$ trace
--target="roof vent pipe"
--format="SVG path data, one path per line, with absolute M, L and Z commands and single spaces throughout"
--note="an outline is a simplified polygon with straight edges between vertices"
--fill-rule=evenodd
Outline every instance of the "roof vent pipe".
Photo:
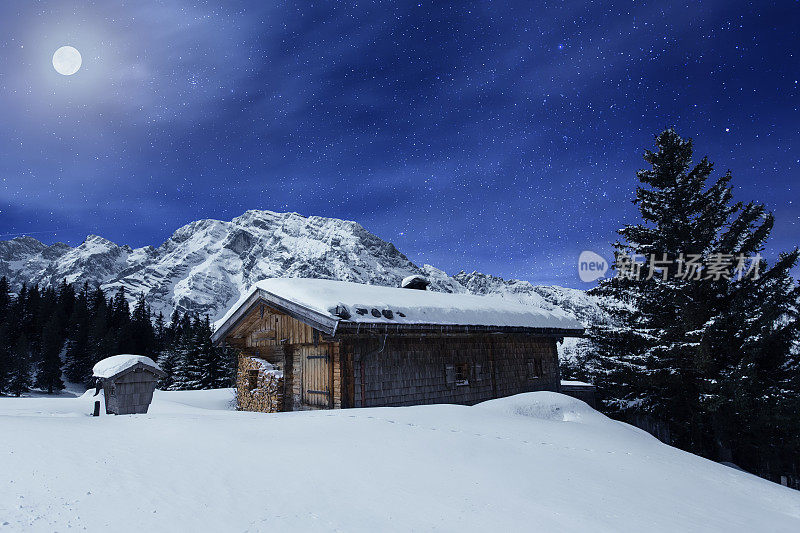
M 407 289 L 426 290 L 430 283 L 424 276 L 418 275 L 412 275 L 403 279 L 401 283 L 401 287 Z

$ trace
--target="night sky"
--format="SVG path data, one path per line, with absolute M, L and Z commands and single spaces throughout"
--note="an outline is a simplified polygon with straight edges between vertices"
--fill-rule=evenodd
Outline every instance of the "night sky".
M 798 110 L 800 67 L 800 2 L 745 2 L 723 1 L 701 3 L 647 2 L 299 2 L 2 2 L 0 17 L 0 240 L 26 233 L 45 242 L 79 243 L 91 232 L 131 246 L 159 245 L 179 226 L 200 218 L 230 219 L 252 208 L 352 219 L 396 246 L 418 264 L 430 263 L 452 273 L 463 270 L 580 287 L 575 264 L 581 250 L 592 249 L 610 258 L 616 228 L 637 220 L 632 200 L 642 153 L 662 128 L 674 125 L 681 135 L 694 138 L 698 157 L 707 153 L 720 173 L 732 169 L 737 199 L 762 201 L 777 217 L 772 251 L 800 244 L 800 218 L 800 114 Z M 83 67 L 71 77 L 56 73 L 50 59 L 61 45 L 73 45 L 83 56 Z

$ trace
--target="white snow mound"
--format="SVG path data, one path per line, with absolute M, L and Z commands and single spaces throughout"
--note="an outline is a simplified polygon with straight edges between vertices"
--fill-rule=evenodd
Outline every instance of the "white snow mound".
M 489 410 L 505 415 L 529 417 L 538 419 L 562 422 L 579 421 L 588 418 L 600 417 L 608 419 L 582 401 L 565 395 L 553 392 L 542 391 L 527 393 L 487 401 L 476 405 L 477 408 Z
M 93 366 L 93 375 L 100 378 L 108 378 L 139 363 L 143 363 L 150 366 L 160 369 L 156 363 L 150 358 L 142 355 L 126 354 L 120 354 L 103 359 Z

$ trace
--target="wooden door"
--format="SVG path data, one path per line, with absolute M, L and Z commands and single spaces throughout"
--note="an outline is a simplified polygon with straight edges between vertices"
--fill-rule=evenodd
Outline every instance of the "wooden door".
M 302 351 L 302 368 L 301 372 L 303 404 L 316 407 L 332 407 L 331 372 L 330 356 L 328 348 L 324 345 L 317 346 L 303 346 Z

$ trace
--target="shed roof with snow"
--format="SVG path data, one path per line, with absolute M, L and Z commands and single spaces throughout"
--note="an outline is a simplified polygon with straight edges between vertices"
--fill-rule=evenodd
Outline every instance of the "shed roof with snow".
M 501 297 L 446 293 L 371 285 L 323 279 L 288 278 L 270 278 L 258 282 L 235 303 L 221 320 L 217 321 L 213 340 L 218 342 L 259 302 L 296 317 L 328 335 L 334 335 L 341 327 L 359 327 L 391 330 L 450 327 L 552 334 L 560 336 L 579 336 L 585 331 L 581 323 L 566 314 L 537 308 L 510 301 Z
M 165 374 L 155 362 L 147 356 L 131 354 L 120 354 L 103 359 L 93 366 L 93 376 L 107 380 L 112 380 L 121 375 L 139 368 L 145 369 L 159 377 L 163 377 Z

